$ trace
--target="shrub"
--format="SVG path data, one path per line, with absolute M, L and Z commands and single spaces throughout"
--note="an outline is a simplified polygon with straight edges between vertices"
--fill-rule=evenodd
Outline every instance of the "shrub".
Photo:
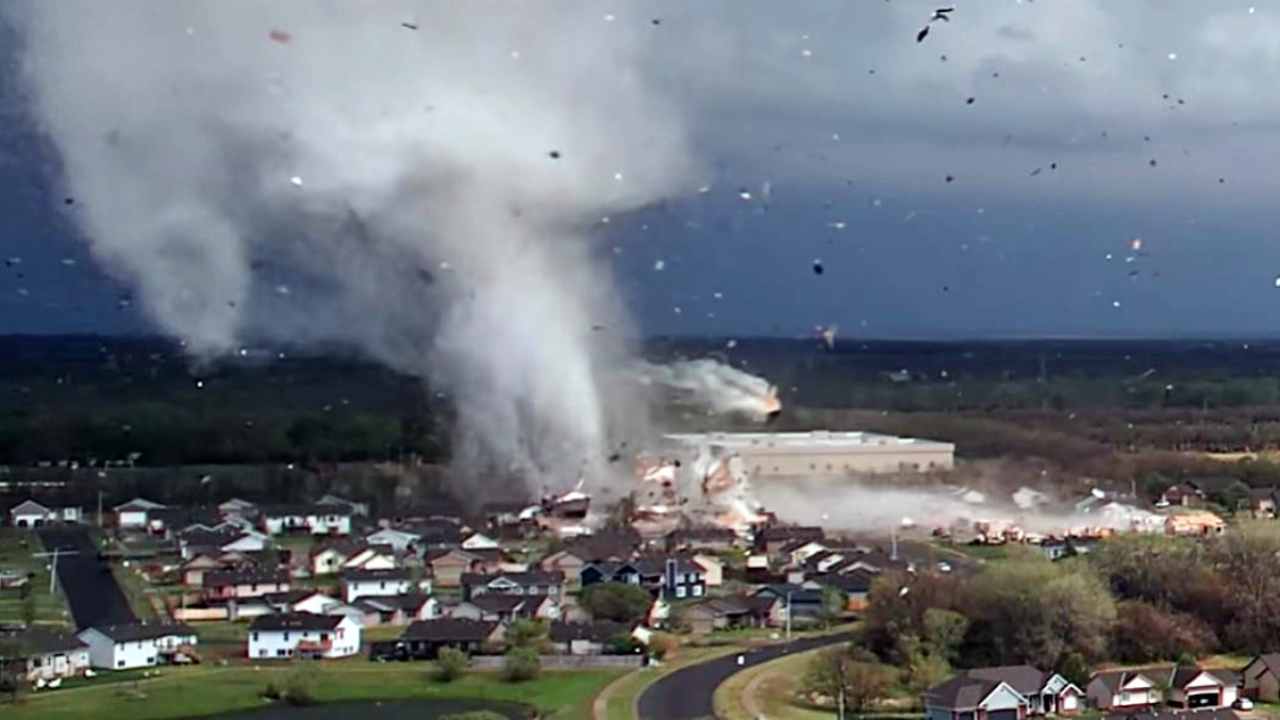
M 625 623 L 636 622 L 645 616 L 653 601 L 648 591 L 642 587 L 621 583 L 602 583 L 589 586 L 582 592 L 581 605 L 597 620 L 607 620 Z
M 282 697 L 289 705 L 298 706 L 306 706 L 315 702 L 312 678 L 302 667 L 298 667 L 289 673 L 283 692 Z
M 279 700 L 281 697 L 281 692 L 274 682 L 269 681 L 261 693 L 261 697 L 271 700 Z
M 540 659 L 536 650 L 529 648 L 513 648 L 506 653 L 503 669 L 503 677 L 509 682 L 522 682 L 530 680 L 536 677 L 540 671 Z
M 438 681 L 448 683 L 461 677 L 465 672 L 469 663 L 469 658 L 465 652 L 456 648 L 446 647 L 439 650 L 434 676 Z
M 653 633 L 649 645 L 650 651 L 654 658 L 661 660 L 679 645 L 679 641 L 667 633 Z

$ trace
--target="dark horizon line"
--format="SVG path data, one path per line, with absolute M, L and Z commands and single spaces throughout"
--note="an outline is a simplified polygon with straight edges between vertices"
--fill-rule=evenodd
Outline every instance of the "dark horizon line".
M 1031 343 L 1052 342 L 1110 342 L 1121 343 L 1144 342 L 1280 342 L 1280 332 L 1271 335 L 1240 333 L 1210 334 L 1206 333 L 1133 335 L 1106 333 L 1091 335 L 1075 333 L 1045 333 L 1041 334 L 992 332 L 972 334 L 914 334 L 879 336 L 846 335 L 837 338 L 837 346 L 864 343 L 949 344 L 969 344 L 1023 342 Z M 178 339 L 161 333 L 20 332 L 16 333 L 0 333 L 0 342 L 20 341 L 28 339 L 43 342 L 61 340 L 147 342 L 180 344 Z M 817 336 L 786 334 L 708 334 L 661 333 L 643 336 L 643 343 L 677 342 L 702 343 L 735 341 L 739 344 L 758 342 L 818 342 Z M 337 340 L 308 344 L 309 347 L 356 347 L 348 343 Z M 249 347 L 299 347 L 293 343 L 258 343 L 246 341 Z

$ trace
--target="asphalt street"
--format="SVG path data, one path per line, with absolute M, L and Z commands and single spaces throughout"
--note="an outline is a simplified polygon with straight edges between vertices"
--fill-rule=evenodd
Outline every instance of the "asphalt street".
M 808 638 L 781 644 L 760 647 L 743 653 L 744 665 L 738 666 L 736 654 L 694 665 L 665 676 L 648 688 L 639 698 L 638 709 L 641 720 L 702 720 L 714 717 L 713 696 L 716 689 L 721 683 L 740 670 L 797 652 L 802 652 L 826 645 L 852 640 L 851 633 Z
M 39 536 L 47 552 L 52 552 L 55 548 L 76 553 L 59 556 L 57 567 L 57 583 L 66 597 L 77 629 L 95 626 L 133 623 L 137 621 L 124 594 L 112 574 L 108 563 L 98 559 L 98 551 L 86 530 L 81 528 L 58 527 L 39 530 Z

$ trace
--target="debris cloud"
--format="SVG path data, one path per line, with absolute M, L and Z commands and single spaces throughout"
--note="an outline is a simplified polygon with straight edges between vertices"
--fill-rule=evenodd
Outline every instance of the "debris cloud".
M 60 152 L 66 195 L 81 201 L 77 221 L 97 260 L 130 286 L 158 327 L 181 339 L 196 358 L 214 357 L 253 342 L 345 343 L 399 370 L 426 377 L 458 405 L 460 432 L 454 455 L 479 475 L 498 468 L 548 483 L 574 483 L 587 463 L 605 464 L 611 392 L 600 379 L 629 362 L 616 334 L 591 333 L 592 323 L 627 329 L 606 257 L 588 242 L 589 219 L 640 207 L 680 191 L 691 174 L 680 115 L 639 71 L 654 34 L 617 23 L 602 33 L 594 16 L 565 4 L 521 14 L 502 2 L 220 3 L 181 1 L 13 0 L 0 11 L 20 32 L 32 115 Z

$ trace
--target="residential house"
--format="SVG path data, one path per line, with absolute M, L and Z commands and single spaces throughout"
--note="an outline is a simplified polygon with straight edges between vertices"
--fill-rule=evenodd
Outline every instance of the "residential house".
M 869 594 L 876 575 L 861 568 L 847 573 L 833 573 L 813 575 L 808 578 L 808 582 L 814 583 L 821 587 L 831 587 L 844 594 L 846 601 L 846 610 L 850 612 L 862 612 L 866 610 L 869 604 Z
M 459 520 L 453 517 L 434 516 L 412 522 L 408 527 L 419 535 L 418 546 L 424 549 L 434 549 L 458 546 L 462 540 L 462 526 Z
M 226 553 L 230 552 L 249 553 L 261 552 L 266 549 L 268 540 L 267 536 L 256 531 L 243 531 L 233 526 L 220 526 L 215 529 L 197 529 L 184 531 L 178 535 L 178 540 L 180 556 L 186 561 L 198 553 L 211 552 Z
M 1104 715 L 1102 720 L 1241 720 L 1240 716 L 1233 710 L 1226 708 L 1215 709 L 1195 710 L 1190 711 L 1173 709 L 1148 709 L 1136 713 L 1125 711 Z
M 587 564 L 580 573 L 581 584 L 584 588 L 600 582 L 614 582 L 644 586 L 655 594 L 665 593 L 674 598 L 690 598 L 703 597 L 707 588 L 701 567 L 689 559 L 670 557 L 651 557 L 621 562 L 602 562 Z
M 315 544 L 308 553 L 308 568 L 313 576 L 334 574 L 340 571 L 350 557 L 367 546 L 366 542 L 344 538 Z
M 1225 669 L 1206 669 L 1194 666 L 1162 666 L 1130 670 L 1118 670 L 1095 673 L 1087 688 L 1089 702 L 1094 707 L 1105 710 L 1130 710 L 1155 706 L 1163 702 L 1171 707 L 1197 709 L 1230 707 L 1237 700 L 1240 675 L 1234 671 Z M 1167 694 L 1162 694 L 1162 688 L 1167 688 Z
M 1238 503 L 1248 497 L 1249 486 L 1237 478 L 1226 475 L 1220 476 L 1205 476 L 1186 479 L 1186 484 L 1195 489 L 1199 496 L 1210 502 L 1219 504 L 1230 510 L 1236 510 Z
M 204 573 L 212 571 L 247 571 L 257 568 L 257 559 L 245 553 L 231 552 L 222 553 L 214 552 L 201 552 L 182 564 L 179 569 L 183 584 L 189 587 L 203 587 L 203 579 Z
M 1276 517 L 1280 494 L 1280 489 L 1273 486 L 1268 488 L 1251 488 L 1249 492 L 1250 509 L 1255 517 L 1266 518 Z
M 367 544 L 353 552 L 342 564 L 343 570 L 355 569 L 372 570 L 390 570 L 401 566 L 396 553 L 391 545 L 372 545 Z
M 1280 654 L 1273 653 L 1255 656 L 1241 671 L 1242 680 L 1241 691 L 1244 696 L 1256 700 L 1273 703 L 1280 702 Z
M 490 593 L 477 596 L 467 601 L 462 602 L 452 608 L 449 613 L 449 617 L 459 619 L 466 619 L 480 621 L 509 623 L 520 617 L 519 611 L 524 607 L 526 600 L 525 596 L 494 593 Z
M 195 631 L 183 624 L 161 624 L 137 624 L 90 627 L 78 633 L 78 638 L 88 646 L 90 663 L 93 668 L 122 670 L 147 667 L 192 657 L 198 641 Z
M 346 616 L 317 615 L 308 613 L 282 613 L 262 616 L 254 619 L 249 628 L 248 655 L 251 659 L 286 659 L 294 657 L 317 658 L 334 658 L 347 657 L 358 653 L 361 645 L 361 626 Z
M 386 602 L 392 602 L 398 604 L 402 611 L 405 622 L 409 622 L 433 619 L 440 616 L 439 602 L 433 597 L 425 593 L 409 593 L 380 599 Z
M 922 697 L 926 720 L 1022 720 L 1028 716 L 1029 701 L 1006 682 L 991 680 L 962 673 L 926 690 Z
M 463 575 L 475 571 L 481 562 L 480 558 L 474 554 L 457 549 L 429 551 L 424 559 L 426 566 L 430 568 L 436 583 L 439 587 L 461 587 Z
M 53 523 L 81 523 L 82 517 L 80 506 L 66 506 L 54 507 L 45 505 L 29 499 L 9 509 L 10 526 L 17 528 L 34 528 Z
M 317 505 L 330 505 L 343 507 L 353 516 L 365 517 L 368 516 L 368 505 L 365 503 L 357 502 L 332 494 L 326 494 L 317 501 Z
M 1194 487 L 1186 483 L 1177 483 L 1165 489 L 1156 503 L 1157 507 L 1168 507 L 1172 506 L 1189 507 L 1200 504 L 1204 499 L 1203 495 Z
M 420 533 L 410 531 L 407 529 L 384 527 L 365 536 L 365 542 L 374 545 L 389 545 L 397 552 L 404 552 L 420 541 L 422 537 Z
M 707 553 L 696 553 L 690 559 L 701 571 L 705 587 L 710 588 L 720 587 L 723 583 L 724 563 L 718 556 Z
M 600 655 L 605 653 L 611 640 L 621 637 L 629 637 L 632 627 L 621 623 L 602 621 L 587 623 L 569 623 L 556 621 L 548 625 L 548 641 L 553 651 L 559 654 L 574 655 Z
M 421 592 L 431 593 L 431 581 L 425 578 L 414 583 L 411 571 L 404 569 L 372 570 L 352 569 L 343 571 L 341 575 L 344 600 L 349 603 L 366 596 L 390 596 Z
M 434 659 L 441 648 L 450 647 L 472 654 L 494 649 L 501 645 L 505 634 L 503 626 L 499 623 L 463 619 L 438 618 L 430 620 L 413 622 L 405 630 L 400 639 L 410 656 L 422 659 Z
M 242 519 L 249 519 L 257 515 L 258 511 L 258 506 L 252 502 L 237 498 L 232 498 L 217 505 L 217 512 L 225 519 L 235 518 Z
M 1240 677 L 1237 672 L 1227 669 L 1207 669 L 1194 666 L 1175 666 L 1170 673 L 1168 682 L 1169 692 L 1165 702 L 1172 707 L 1191 709 L 1212 708 L 1229 708 L 1234 704 L 1238 696 Z
M 11 656 L 19 661 L 20 672 L 28 682 L 44 681 L 81 676 L 90 665 L 88 645 L 73 635 L 32 628 L 15 632 L 0 632 L 0 647 L 7 647 Z
M 259 597 L 267 594 L 288 592 L 290 588 L 290 580 L 288 572 L 283 570 L 260 570 L 253 569 L 241 571 L 204 571 L 202 580 L 203 594 L 206 600 L 233 599 Z
M 1185 536 L 1207 536 L 1219 534 L 1225 529 L 1225 521 L 1213 513 L 1203 510 L 1192 510 L 1169 515 L 1165 520 L 1165 532 L 1170 535 Z
M 164 510 L 166 506 L 141 498 L 136 498 L 123 504 L 115 506 L 113 510 L 116 516 L 116 526 L 123 529 L 147 530 L 150 524 L 150 514 L 156 511 Z
M 588 561 L 579 552 L 572 549 L 568 548 L 554 552 L 538 562 L 538 568 L 547 572 L 561 572 L 566 579 L 566 590 L 573 591 L 580 589 L 581 571 Z
M 756 549 L 767 554 L 775 554 L 781 551 L 784 546 L 798 540 L 803 541 L 822 541 L 825 537 L 825 532 L 823 528 L 815 526 L 792 526 L 776 525 L 761 529 L 755 535 L 754 541 Z
M 351 504 L 326 504 L 322 502 L 308 508 L 306 516 L 306 524 L 309 532 L 313 535 L 332 535 L 345 536 L 351 534 L 353 510 Z
M 325 593 L 318 591 L 310 591 L 291 599 L 286 607 L 280 611 L 285 612 L 306 613 L 317 614 L 327 614 L 332 607 L 341 603 L 341 601 Z
M 736 534 L 731 529 L 715 526 L 704 526 L 674 530 L 667 536 L 666 541 L 668 551 L 673 552 L 685 550 L 697 550 L 713 552 L 725 552 L 734 548 L 738 539 Z
M 709 599 L 684 609 L 681 616 L 694 634 L 707 634 L 715 630 L 720 630 L 744 627 L 777 627 L 785 624 L 785 602 L 775 597 L 767 596 L 739 596 Z
M 260 510 L 258 517 L 263 531 L 272 536 L 292 532 L 307 532 L 314 535 L 350 535 L 352 513 L 345 505 L 303 505 L 281 505 L 263 506 Z
M 489 575 L 466 573 L 461 578 L 464 600 L 490 593 L 536 596 L 540 595 L 550 597 L 559 602 L 563 599 L 564 576 L 559 572 L 525 571 L 523 572 L 506 572 Z
M 819 588 L 806 585 L 788 584 L 765 585 L 752 593 L 752 597 L 775 597 L 783 603 L 784 613 L 790 612 L 792 617 L 818 617 L 826 613 L 822 592 Z
M 1028 665 L 977 668 L 964 671 L 959 674 L 973 681 L 1006 684 L 1024 698 L 1027 704 L 1026 715 L 1068 715 L 1078 713 L 1084 709 L 1085 693 L 1061 675 L 1053 672 L 1047 672 Z

